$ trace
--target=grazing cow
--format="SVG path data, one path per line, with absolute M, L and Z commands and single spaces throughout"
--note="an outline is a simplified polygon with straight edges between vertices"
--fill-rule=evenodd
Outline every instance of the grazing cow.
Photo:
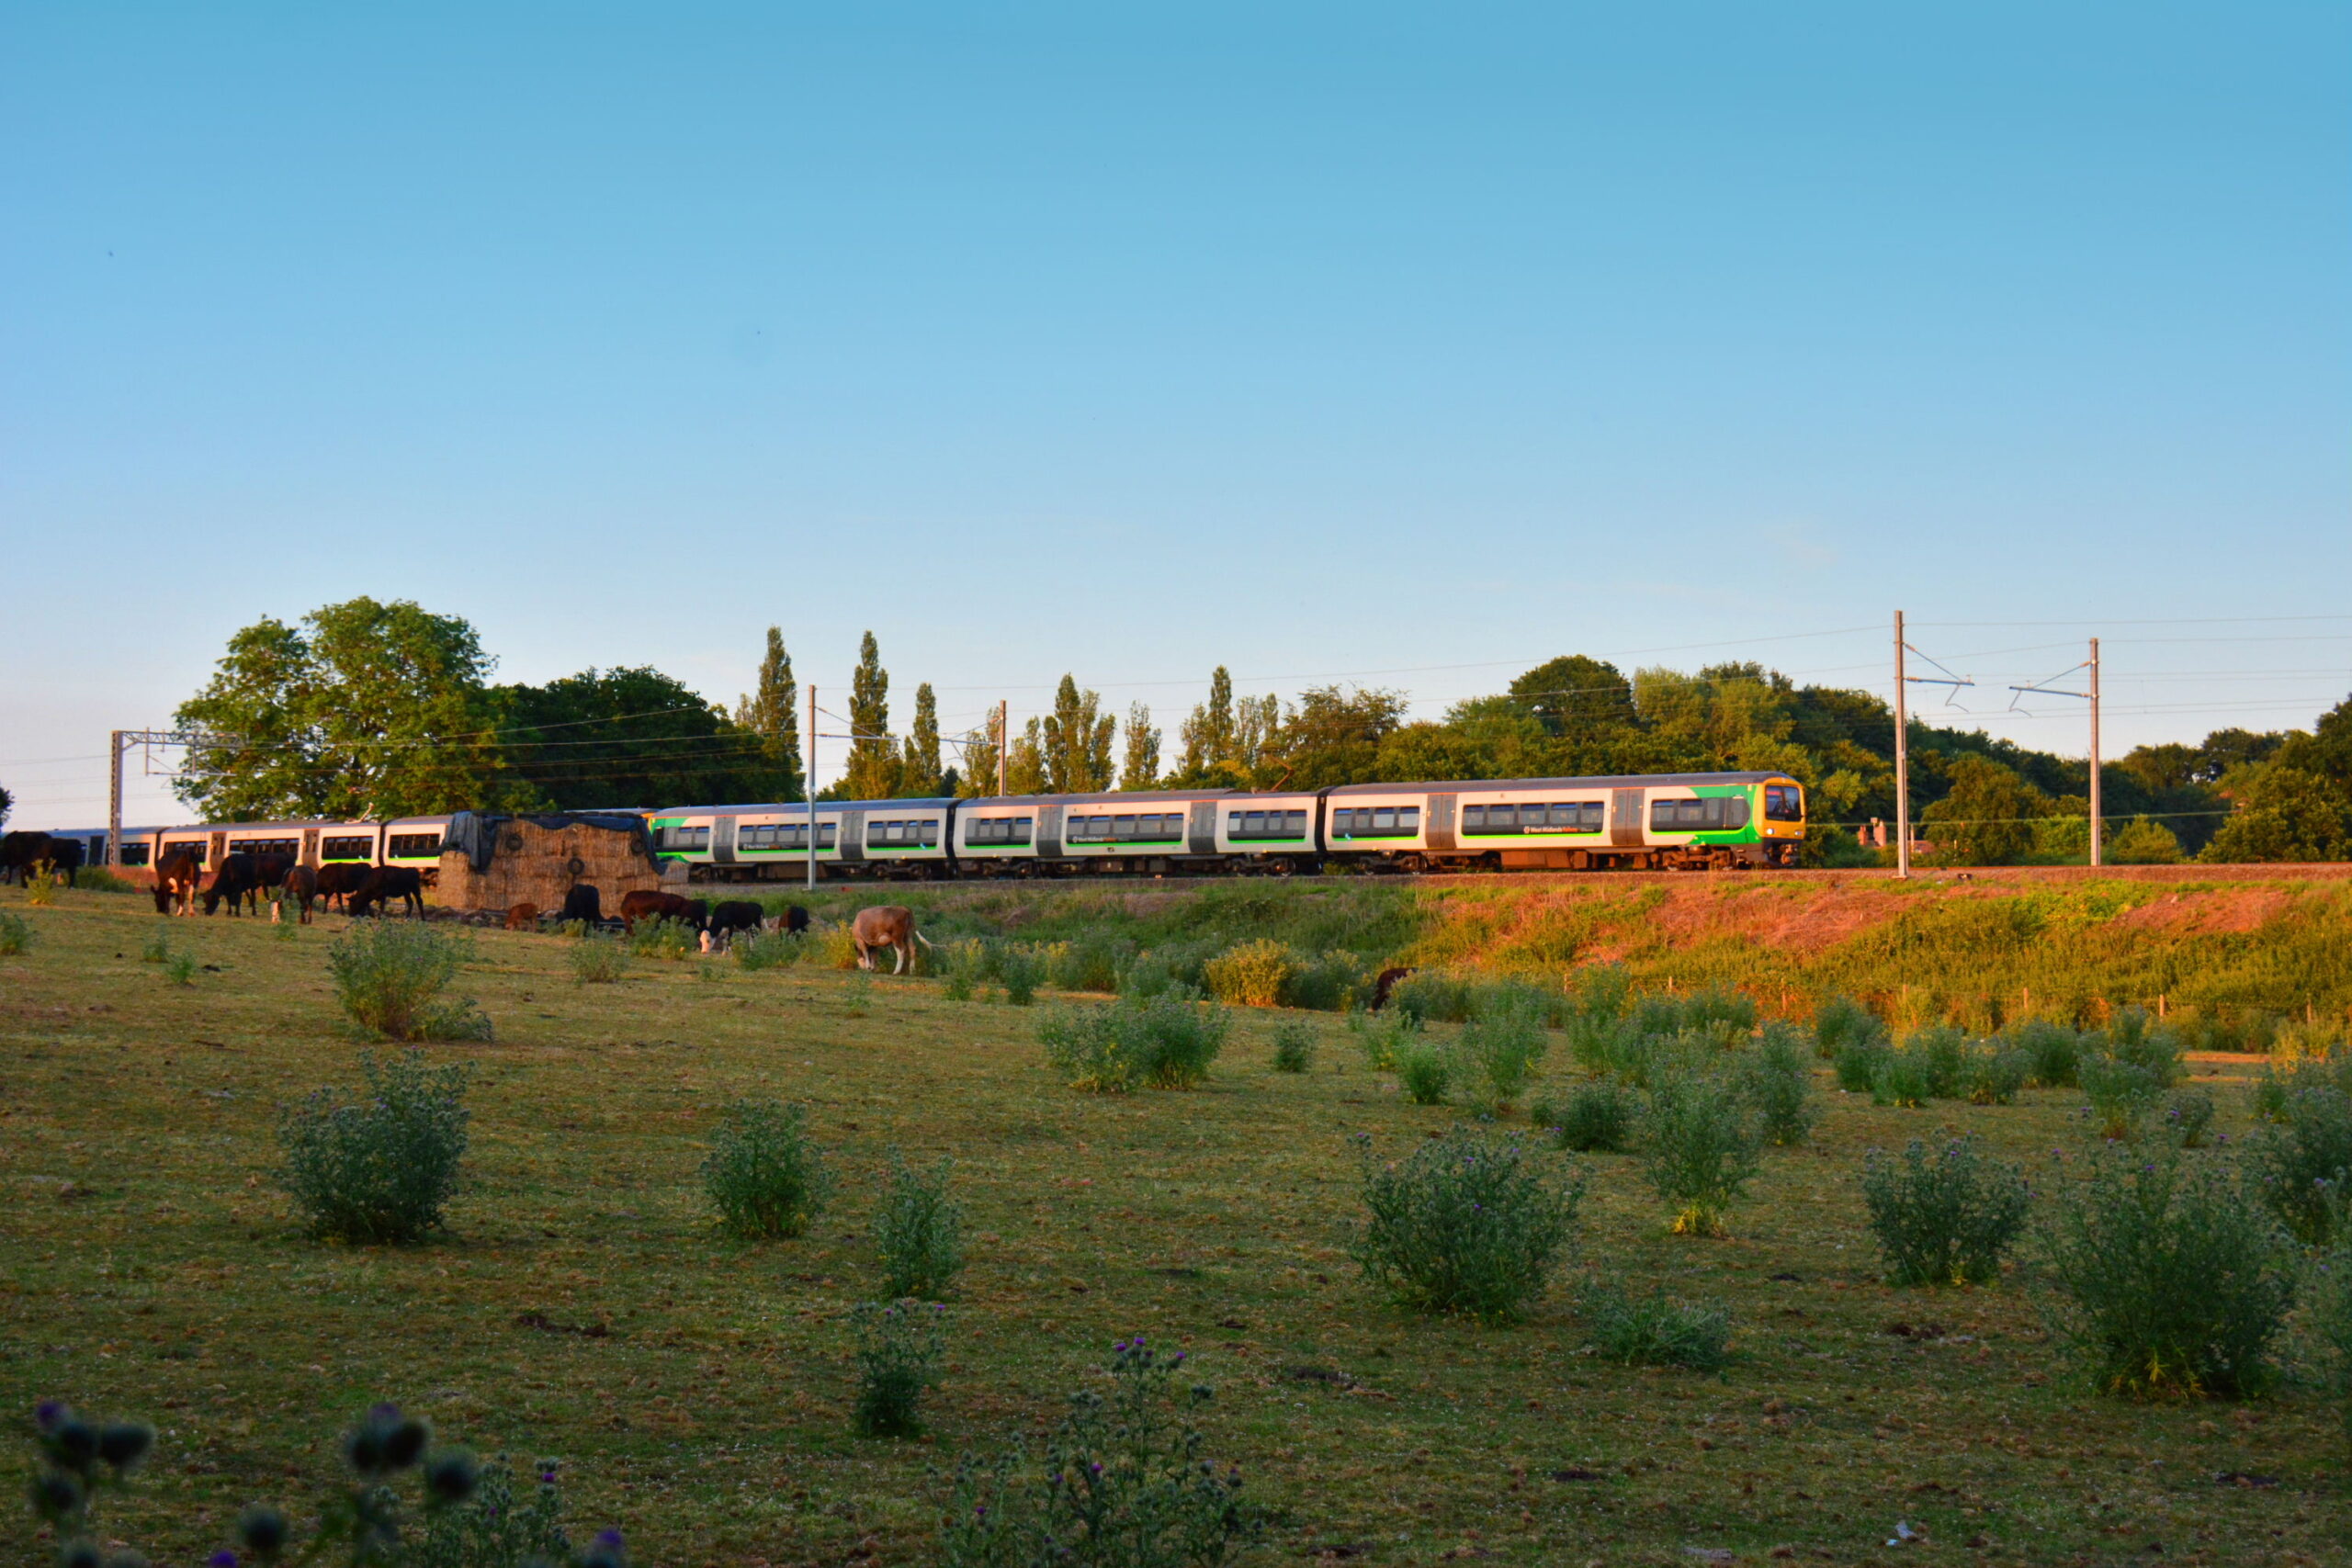
M 273 905 L 273 921 L 280 919 L 285 903 L 290 899 L 298 908 L 299 923 L 307 925 L 311 920 L 311 905 L 317 895 L 319 874 L 316 869 L 297 864 L 288 869 L 282 880 L 280 898 Z
M 710 910 L 707 925 L 707 931 L 721 944 L 729 942 L 735 932 L 757 932 L 763 925 L 763 911 L 760 905 L 747 900 L 730 900 L 718 903 Z
M 1396 987 L 1415 972 L 1413 968 L 1400 966 L 1385 969 L 1377 976 L 1368 1010 L 1376 1012 L 1382 1010 L 1388 1002 Z
M 593 884 L 576 884 L 568 890 L 560 918 L 564 922 L 581 921 L 591 927 L 600 925 L 602 921 L 600 892 Z
M 781 929 L 792 935 L 804 935 L 809 928 L 810 922 L 809 913 L 806 908 L 797 906 L 788 906 L 781 923 Z
M 206 916 L 215 915 L 221 900 L 227 898 L 232 918 L 239 916 L 244 905 L 251 902 L 256 914 L 263 885 L 257 857 L 241 851 L 224 856 L 203 897 Z
M 355 919 L 379 912 L 382 907 L 396 899 L 404 903 L 412 918 L 424 918 L 421 873 L 413 867 L 374 867 L 346 899 L 348 912 Z
M 340 902 L 347 911 L 349 895 L 357 889 L 373 868 L 368 864 L 353 862 L 334 862 L 319 867 L 317 874 L 317 894 L 327 908 L 334 908 Z
M 708 900 L 697 898 L 687 900 L 686 921 L 695 930 L 707 932 L 708 929 L 710 908 Z
M 915 930 L 911 910 L 900 906 L 876 906 L 857 911 L 850 928 L 861 969 L 875 969 L 875 954 L 885 949 L 895 950 L 897 956 L 893 975 L 903 974 L 916 963 L 915 942 L 933 946 Z
M 178 848 L 167 851 L 156 864 L 153 890 L 157 914 L 167 916 L 176 914 L 192 916 L 202 878 L 202 861 L 192 850 Z
M 69 839 L 53 839 L 43 831 L 18 830 L 0 836 L 0 879 L 21 884 L 35 869 L 46 863 L 53 872 L 62 873 L 70 886 L 82 862 L 80 841 Z
M 511 907 L 504 917 L 504 929 L 510 931 L 537 931 L 540 912 L 535 903 L 525 901 Z
M 624 895 L 620 905 L 620 917 L 626 930 L 633 932 L 638 921 L 667 919 L 692 925 L 692 903 L 681 896 L 655 891 L 633 891 Z

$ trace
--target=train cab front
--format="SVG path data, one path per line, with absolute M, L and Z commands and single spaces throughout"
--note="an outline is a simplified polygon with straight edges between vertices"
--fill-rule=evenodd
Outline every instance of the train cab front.
M 1762 807 L 1757 837 L 1763 864 L 1790 868 L 1798 864 L 1806 834 L 1805 804 L 1802 786 L 1792 779 L 1774 778 L 1761 784 Z

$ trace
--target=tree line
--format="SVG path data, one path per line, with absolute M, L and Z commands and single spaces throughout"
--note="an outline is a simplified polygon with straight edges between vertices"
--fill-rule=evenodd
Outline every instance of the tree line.
M 1168 746 L 1147 704 L 1117 715 L 1066 673 L 1048 708 L 1004 735 L 994 719 L 957 735 L 943 734 L 934 688 L 919 683 L 904 734 L 893 728 L 889 675 L 868 631 L 847 697 L 847 766 L 821 798 L 876 799 L 996 794 L 1083 794 L 1166 788 L 1312 789 L 1355 782 L 1779 770 L 1808 787 L 1815 861 L 1858 863 L 1855 825 L 1894 818 L 1893 713 L 1871 693 L 1796 682 L 1756 662 L 1722 662 L 1688 672 L 1565 655 L 1523 672 L 1500 692 L 1452 705 L 1440 718 L 1414 718 L 1401 692 L 1335 685 L 1310 687 L 1293 699 L 1241 693 L 1220 666 Z M 497 684 L 474 627 L 409 603 L 360 598 L 316 610 L 294 626 L 267 618 L 234 635 L 208 685 L 176 711 L 176 723 L 225 737 L 195 753 L 177 787 L 186 803 L 214 820 L 317 816 L 368 819 L 480 807 L 517 811 L 803 799 L 805 780 L 797 682 L 780 628 L 769 627 L 754 688 L 729 710 L 652 668 L 592 669 L 540 685 Z M 2199 743 L 2142 746 L 2106 765 L 2102 778 L 2109 859 L 2324 860 L 2352 858 L 2352 699 L 2303 732 L 2215 731 Z M 1913 720 L 1910 776 L 1918 832 L 1956 863 L 2081 860 L 2088 841 L 2087 762 Z

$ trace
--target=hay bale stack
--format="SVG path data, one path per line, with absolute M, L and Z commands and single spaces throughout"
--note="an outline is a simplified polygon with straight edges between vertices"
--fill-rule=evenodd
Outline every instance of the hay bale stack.
M 571 886 L 584 882 L 596 887 L 608 911 L 628 892 L 660 890 L 662 871 L 649 853 L 642 828 L 626 829 L 551 818 L 514 818 L 494 823 L 494 849 L 487 866 L 477 871 L 473 857 L 461 849 L 446 849 L 440 859 L 435 901 L 457 910 L 505 910 L 526 902 L 546 909 L 560 909 Z

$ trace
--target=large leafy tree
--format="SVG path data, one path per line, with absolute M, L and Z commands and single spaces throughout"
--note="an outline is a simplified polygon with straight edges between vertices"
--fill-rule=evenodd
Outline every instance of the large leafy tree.
M 2052 800 L 2010 768 L 1983 756 L 1965 756 L 1951 765 L 1950 788 L 1942 799 L 1927 807 L 1922 816 L 1940 863 L 1950 864 L 1995 865 L 2017 863 L 2035 847 L 2037 821 L 2052 815 Z
M 1057 685 L 1053 710 L 1039 722 L 1037 741 L 1046 790 L 1051 793 L 1091 793 L 1109 790 L 1112 784 L 1115 718 L 1101 713 L 1098 693 L 1079 688 L 1072 675 L 1066 673 Z
M 890 733 L 888 695 L 890 677 L 880 664 L 877 641 L 870 629 L 863 635 L 859 662 L 853 675 L 849 716 L 853 739 L 844 775 L 835 787 L 840 798 L 854 800 L 888 799 L 898 795 L 901 761 L 899 745 Z
M 805 788 L 795 681 L 791 660 L 777 626 L 767 628 L 765 652 L 759 670 L 756 692 L 740 697 L 735 717 L 736 727 L 760 737 L 759 768 L 755 770 L 755 785 L 746 793 L 760 801 L 787 801 L 804 798 Z
M 1402 693 L 1377 689 L 1343 690 L 1336 685 L 1306 689 L 1269 741 L 1254 772 L 1262 787 L 1314 789 L 1370 778 L 1375 773 L 1381 743 L 1399 728 L 1408 705 Z
M 658 671 L 642 667 L 584 671 L 543 684 L 493 688 L 507 769 L 502 803 L 526 809 L 581 809 L 730 803 L 774 798 L 774 761 L 765 737 L 737 724 L 695 692 Z
M 175 710 L 175 724 L 220 738 L 194 750 L 175 791 L 191 807 L 213 821 L 305 816 L 368 820 L 476 807 L 496 789 L 501 771 L 483 680 L 492 665 L 470 625 L 459 617 L 434 615 L 410 601 L 385 603 L 364 596 L 317 609 L 294 626 L 268 617 L 234 634 L 205 688 Z
M 1596 731 L 1626 728 L 1637 722 L 1632 685 L 1615 665 L 1578 654 L 1555 658 L 1525 672 L 1510 683 L 1508 694 L 1534 716 L 1545 732 L 1554 736 L 1589 735 Z

